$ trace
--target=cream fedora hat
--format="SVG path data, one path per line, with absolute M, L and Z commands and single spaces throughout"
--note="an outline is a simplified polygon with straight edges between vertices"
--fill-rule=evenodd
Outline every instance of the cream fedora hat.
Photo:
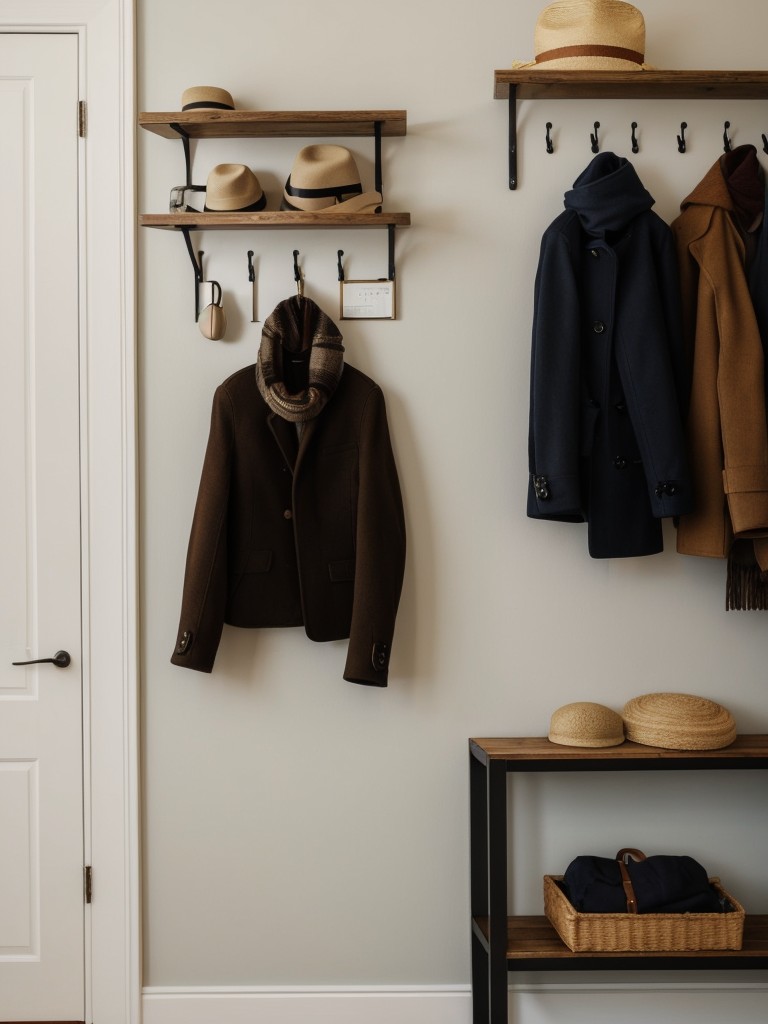
M 212 86 L 199 86 L 187 88 L 182 95 L 182 111 L 197 109 L 217 109 L 234 110 L 235 106 L 232 96 L 227 90 Z
M 352 153 L 345 147 L 333 144 L 317 144 L 302 148 L 296 157 L 290 174 L 286 182 L 281 210 L 340 212 L 373 212 L 383 203 L 380 192 L 363 192 L 360 174 Z
M 242 164 L 224 163 L 215 166 L 208 175 L 204 210 L 208 212 L 249 212 L 263 210 L 266 204 L 266 197 L 258 179 L 251 169 Z
M 634 6 L 621 0 L 557 0 L 540 13 L 535 28 L 534 42 L 535 60 L 531 62 L 513 61 L 512 69 L 531 68 L 545 70 L 595 70 L 640 71 L 651 68 L 645 62 L 645 23 L 642 13 Z

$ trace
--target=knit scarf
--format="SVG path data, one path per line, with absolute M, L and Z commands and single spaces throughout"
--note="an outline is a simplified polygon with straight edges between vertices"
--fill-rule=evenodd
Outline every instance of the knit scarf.
M 335 324 L 310 298 L 294 296 L 279 303 L 264 323 L 256 368 L 256 381 L 259 392 L 272 411 L 284 419 L 296 423 L 303 423 L 317 416 L 334 393 L 343 372 L 343 338 Z

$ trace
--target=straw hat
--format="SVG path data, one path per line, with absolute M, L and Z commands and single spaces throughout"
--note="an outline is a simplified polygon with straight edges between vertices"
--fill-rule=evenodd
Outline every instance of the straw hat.
M 531 62 L 513 61 L 512 68 L 532 68 L 544 70 L 595 70 L 638 71 L 649 69 L 650 65 L 644 64 L 645 26 L 643 15 L 636 7 L 621 0 L 557 0 L 542 11 L 537 20 L 534 39 L 535 60 Z
M 736 727 L 733 717 L 725 708 L 713 701 L 693 695 L 674 693 L 651 693 L 631 699 L 624 705 L 623 716 L 627 739 L 646 745 L 678 750 L 706 750 L 722 748 L 732 743 L 736 737 Z
M 262 210 L 266 204 L 266 197 L 258 179 L 251 169 L 242 164 L 224 163 L 215 166 L 208 175 L 204 210 L 210 212 L 249 212 Z
M 352 153 L 343 146 L 331 144 L 317 144 L 302 148 L 296 157 L 290 174 L 286 182 L 281 209 L 286 210 L 338 212 L 375 212 L 382 202 L 380 192 L 363 192 L 360 175 Z
M 234 110 L 235 106 L 231 94 L 226 90 L 211 86 L 188 87 L 182 94 L 182 111 L 197 109 L 204 110 L 217 109 Z
M 600 704 L 589 702 L 576 702 L 561 707 L 552 714 L 548 738 L 551 742 L 568 746 L 585 747 L 606 747 L 621 744 L 624 740 L 624 728 L 621 716 L 611 709 Z

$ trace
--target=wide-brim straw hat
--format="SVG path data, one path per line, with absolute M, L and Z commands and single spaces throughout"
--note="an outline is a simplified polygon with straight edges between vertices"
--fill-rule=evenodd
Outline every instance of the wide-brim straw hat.
M 548 738 L 553 743 L 578 747 L 605 747 L 618 745 L 624 742 L 624 724 L 621 716 L 615 711 L 601 704 L 590 702 L 574 702 L 559 708 L 552 714 Z
M 182 95 L 182 111 L 198 109 L 203 110 L 235 110 L 234 101 L 230 93 L 224 89 L 212 86 L 198 86 L 187 88 Z
M 346 147 L 333 144 L 316 144 L 302 148 L 296 157 L 290 174 L 285 185 L 281 209 L 311 212 L 322 211 L 326 213 L 373 212 L 383 204 L 380 192 L 363 192 L 360 174 L 353 155 Z
M 557 0 L 542 11 L 537 20 L 534 36 L 535 60 L 531 62 L 513 61 L 512 69 L 530 68 L 544 70 L 593 70 L 642 71 L 652 68 L 645 61 L 645 23 L 642 13 L 634 6 L 621 0 Z
M 730 712 L 714 701 L 696 695 L 663 692 L 643 695 L 633 698 L 625 704 L 623 711 L 624 725 L 627 739 L 646 745 L 677 750 L 704 750 L 717 749 L 730 745 L 736 738 L 736 725 Z
M 210 212 L 250 212 L 262 210 L 266 204 L 266 197 L 257 177 L 251 169 L 242 164 L 224 163 L 215 166 L 208 175 L 204 210 Z

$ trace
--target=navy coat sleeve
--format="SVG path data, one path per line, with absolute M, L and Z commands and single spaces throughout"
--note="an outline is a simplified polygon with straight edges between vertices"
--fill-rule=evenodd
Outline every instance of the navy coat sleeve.
M 539 263 L 535 280 L 530 392 L 529 433 L 529 478 L 527 514 L 532 518 L 580 522 L 584 520 L 580 494 L 580 329 L 580 302 L 574 265 L 567 238 L 553 224 L 542 237 Z

